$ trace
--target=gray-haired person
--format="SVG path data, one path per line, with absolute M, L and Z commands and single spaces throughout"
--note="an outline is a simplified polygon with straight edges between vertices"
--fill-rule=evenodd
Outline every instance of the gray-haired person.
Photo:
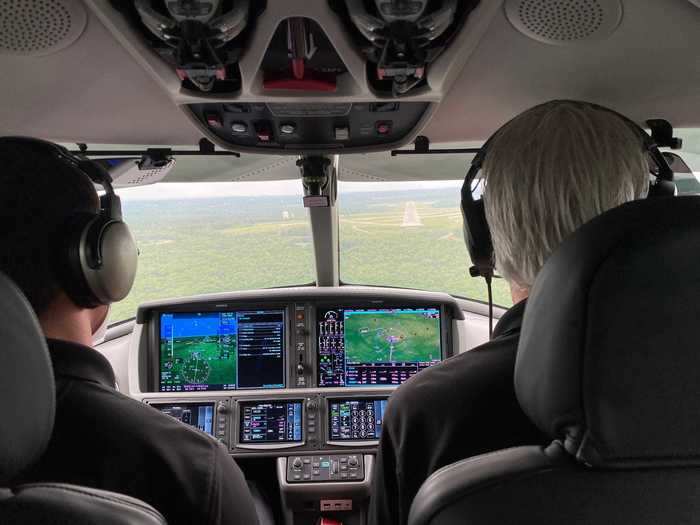
M 546 443 L 545 439 L 523 413 L 516 399 L 513 384 L 514 366 L 520 331 L 528 293 L 545 261 L 565 238 L 587 221 L 609 209 L 646 195 L 649 183 L 649 169 L 640 136 L 620 117 L 602 108 L 566 101 L 553 101 L 527 110 L 504 126 L 490 144 L 483 168 L 486 183 L 483 196 L 486 216 L 493 242 L 496 268 L 509 283 L 514 304 L 500 319 L 489 342 L 419 373 L 392 394 L 384 418 L 370 504 L 369 523 L 377 525 L 406 524 L 412 499 L 427 477 L 445 465 L 476 455 L 513 446 Z

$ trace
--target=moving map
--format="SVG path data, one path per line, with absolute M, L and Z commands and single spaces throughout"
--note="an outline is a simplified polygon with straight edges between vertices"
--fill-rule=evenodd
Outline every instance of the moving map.
M 346 311 L 344 319 L 345 325 L 345 343 L 346 361 L 353 363 L 421 362 L 429 362 L 440 358 L 440 320 L 438 311 L 410 311 L 400 310 L 390 311 L 370 310 L 368 311 Z
M 420 370 L 437 363 L 442 360 L 440 308 L 342 309 L 327 310 L 319 323 L 319 386 L 397 385 L 402 383 Z

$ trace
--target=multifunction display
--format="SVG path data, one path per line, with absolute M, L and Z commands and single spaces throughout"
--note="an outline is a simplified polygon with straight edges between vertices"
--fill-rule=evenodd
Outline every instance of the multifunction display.
M 383 414 L 387 403 L 387 398 L 349 398 L 347 399 L 332 399 L 328 401 L 329 429 L 329 439 L 333 441 L 354 440 L 378 440 L 381 434 Z
M 261 443 L 302 442 L 302 401 L 274 401 L 272 402 L 250 402 L 240 403 L 240 442 L 250 444 Z
M 437 363 L 442 360 L 440 308 L 435 307 L 418 308 L 365 309 L 339 308 L 319 311 L 318 336 L 319 387 L 379 385 L 399 385 L 421 370 Z
M 178 313 L 164 313 L 160 315 L 160 392 L 181 392 L 262 388 L 281 388 L 285 386 L 284 347 L 284 310 L 257 310 L 253 311 L 233 311 Z
M 181 403 L 179 404 L 153 404 L 152 406 L 162 412 L 184 423 L 192 426 L 213 436 L 215 412 L 215 408 L 213 403 Z

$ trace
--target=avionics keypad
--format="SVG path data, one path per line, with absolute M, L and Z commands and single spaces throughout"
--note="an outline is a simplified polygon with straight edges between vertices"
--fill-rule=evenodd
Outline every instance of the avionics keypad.
M 364 480 L 364 463 L 363 456 L 359 454 L 342 454 L 340 455 L 300 456 L 288 456 L 287 461 L 287 482 L 295 483 L 327 482 L 332 481 L 351 482 Z

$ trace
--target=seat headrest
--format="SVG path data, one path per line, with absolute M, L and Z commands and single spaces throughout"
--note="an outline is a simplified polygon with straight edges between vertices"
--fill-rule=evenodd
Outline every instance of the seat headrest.
M 563 442 L 567 450 L 583 462 L 593 466 L 623 468 L 700 464 L 700 196 L 646 199 L 629 203 L 598 216 L 565 240 L 545 264 L 530 293 L 522 328 L 515 370 L 515 391 L 525 413 L 550 437 Z
M 32 308 L 18 289 L 6 276 L 0 273 L 0 413 L 2 420 L 0 427 L 0 486 L 3 486 L 40 458 L 49 440 L 53 429 L 55 405 L 55 388 L 52 368 L 45 340 Z

